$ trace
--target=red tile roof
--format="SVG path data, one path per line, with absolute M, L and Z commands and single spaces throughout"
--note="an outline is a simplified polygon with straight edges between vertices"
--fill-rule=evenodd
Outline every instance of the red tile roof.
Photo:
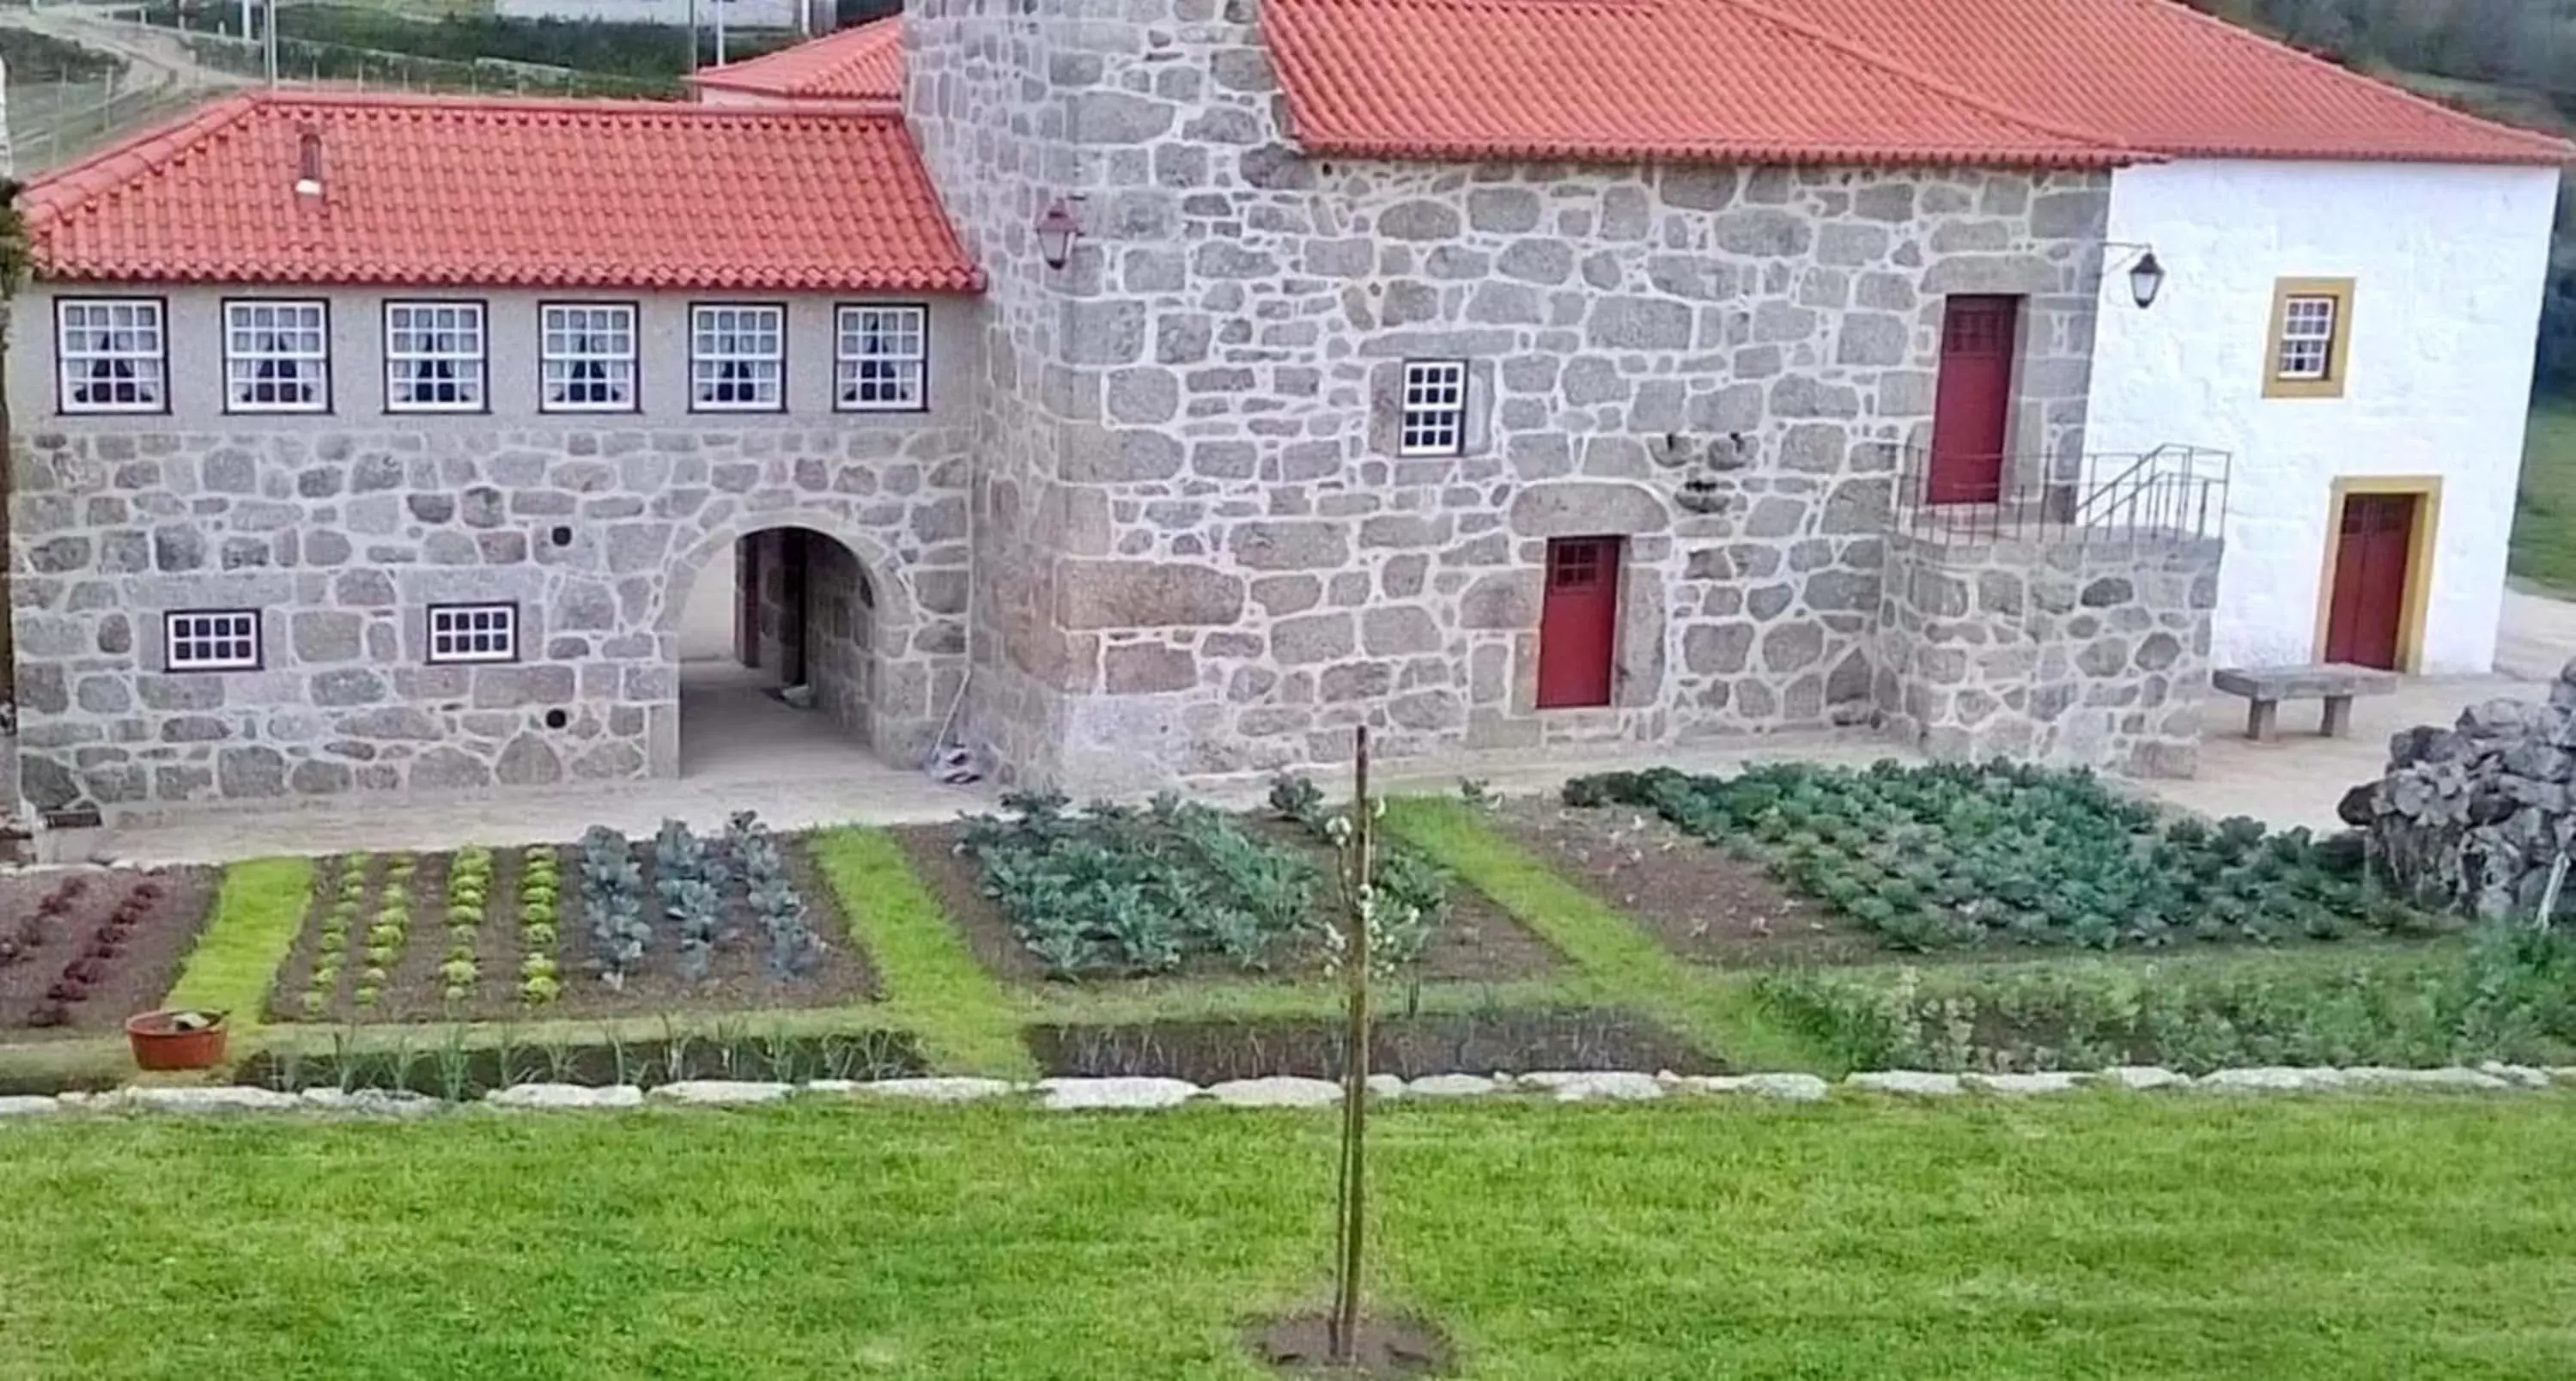
M 23 196 L 38 274 L 68 280 L 819 290 L 974 291 L 982 279 L 961 248 L 899 118 L 853 107 L 717 107 L 671 103 L 386 96 L 306 92 L 237 96 L 32 182 Z M 315 199 L 295 190 L 306 131 L 320 133 L 324 193 Z
M 1747 0 L 1841 34 L 1866 34 L 1872 52 L 2042 119 L 2103 132 L 2109 138 L 2170 157 L 2556 164 L 2576 156 L 2576 150 L 2557 138 L 2487 122 L 2238 28 L 2174 0 L 1938 0 L 1938 4 L 1874 0 Z
M 880 19 L 758 57 L 697 73 L 690 79 L 696 86 L 792 98 L 813 98 L 892 102 L 901 100 L 904 73 L 901 16 Z
M 2462 115 L 2192 12 L 2175 0 L 1264 0 L 1262 19 L 1299 145 L 1309 152 L 1452 160 L 1539 158 L 2086 167 L 2181 156 L 2550 164 L 2576 155 L 2566 143 Z

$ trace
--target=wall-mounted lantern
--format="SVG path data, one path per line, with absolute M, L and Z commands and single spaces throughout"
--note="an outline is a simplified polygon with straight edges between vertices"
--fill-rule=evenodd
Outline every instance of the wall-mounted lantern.
M 1041 257 L 1050 269 L 1061 270 L 1069 263 L 1074 243 L 1081 231 L 1081 225 L 1072 205 L 1065 198 L 1058 198 L 1051 202 L 1035 226 Z
M 2166 279 L 2166 272 L 2150 244 L 2105 241 L 2104 250 L 2124 250 L 2134 252 L 2123 261 L 2128 265 L 2128 278 L 2134 303 L 2142 310 L 2151 308 L 2157 300 Z M 2106 278 L 2110 268 L 2106 263 Z

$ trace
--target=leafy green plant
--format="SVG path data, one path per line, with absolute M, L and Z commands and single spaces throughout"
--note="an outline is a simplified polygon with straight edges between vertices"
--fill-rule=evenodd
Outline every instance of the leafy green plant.
M 2482 930 L 2465 951 L 2393 956 L 2334 968 L 2178 968 L 2100 964 L 1981 970 L 1935 979 L 1910 968 L 1884 978 L 1855 973 L 1772 974 L 1759 979 L 1758 994 L 1767 1005 L 1853 1067 L 2008 1071 L 2160 1064 L 2194 1073 L 2243 1064 L 2442 1066 L 2496 1059 L 2556 1065 L 2576 1054 L 2576 939 L 2518 926 Z
M 589 926 L 593 966 L 611 989 L 622 990 L 629 973 L 644 955 L 652 937 L 652 927 L 643 915 L 644 900 L 642 874 L 623 835 L 602 825 L 586 832 L 580 846 L 580 868 L 584 907 Z
M 1268 804 L 1281 820 L 1318 827 L 1326 814 L 1324 792 L 1310 777 L 1292 773 L 1281 773 L 1273 778 L 1268 792 Z
M 2245 817 L 2217 823 L 2164 819 L 2153 805 L 2117 794 L 2094 775 L 1998 761 L 1986 765 L 1874 766 L 1863 771 L 1798 764 L 1760 765 L 1728 778 L 1696 777 L 1668 770 L 1605 774 L 1569 782 L 1563 800 L 1574 806 L 1617 804 L 1654 810 L 1685 832 L 1758 857 L 1783 883 L 1829 903 L 1899 950 L 1933 951 L 1997 944 L 2093 949 L 2156 948 L 2192 941 L 2279 942 L 2433 928 L 2442 922 L 2394 903 L 2372 881 L 2358 851 L 2300 828 L 2276 833 Z

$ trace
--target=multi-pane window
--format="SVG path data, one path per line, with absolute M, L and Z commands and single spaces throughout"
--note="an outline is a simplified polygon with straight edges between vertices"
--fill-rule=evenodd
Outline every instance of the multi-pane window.
M 385 305 L 387 408 L 391 411 L 480 411 L 485 405 L 486 341 L 484 306 L 478 303 L 418 302 Z
M 2339 299 L 2330 295 L 2293 295 L 2285 298 L 2282 309 L 2280 351 L 2276 364 L 2277 377 L 2289 380 L 2319 380 L 2331 376 Z
M 916 410 L 924 407 L 927 334 L 926 308 L 917 306 L 843 306 L 837 313 L 837 407 L 849 411 Z
M 691 408 L 700 411 L 779 411 L 784 405 L 785 308 L 779 306 L 735 305 L 699 305 L 692 308 L 691 353 Z
M 2266 398 L 2327 399 L 2343 397 L 2351 362 L 2354 280 L 2347 278 L 2284 278 L 2276 280 L 2263 384 Z
M 517 660 L 517 606 L 508 602 L 432 606 L 428 613 L 429 643 L 426 660 L 431 663 L 507 662 Z
M 1459 361 L 1406 361 L 1403 367 L 1398 453 L 1409 456 L 1456 455 L 1464 451 L 1466 436 L 1467 365 Z
M 546 411 L 632 411 L 637 407 L 637 308 L 628 304 L 560 304 L 541 308 L 541 408 Z
M 164 667 L 170 671 L 258 669 L 261 665 L 260 616 L 255 610 L 169 611 L 164 616 Z
M 327 305 L 318 301 L 238 301 L 225 303 L 225 362 L 228 410 L 240 412 L 321 412 L 329 409 Z
M 57 347 L 61 410 L 75 413 L 158 412 L 167 408 L 166 379 L 167 346 L 163 303 L 153 300 L 103 299 L 59 301 Z

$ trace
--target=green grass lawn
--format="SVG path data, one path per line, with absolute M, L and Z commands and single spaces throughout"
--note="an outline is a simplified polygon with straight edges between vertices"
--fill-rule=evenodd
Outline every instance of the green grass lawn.
M 18 1378 L 957 1378 L 1253 1378 L 1232 1340 L 1248 1314 L 1315 1302 L 1325 1290 L 1331 1117 L 1206 1109 L 1156 1116 L 1069 1117 L 1016 1109 L 828 1109 L 450 1118 L 414 1125 L 85 1121 L 0 1129 L 0 1375 Z M 1454 1333 L 1473 1378 L 2000 1378 L 2563 1377 L 2576 1372 L 2576 1188 L 2564 1172 L 2576 1098 L 2226 1102 L 2098 1096 L 2044 1104 L 1395 1108 L 1379 1120 L 1380 1297 L 1429 1314 Z
M 2511 536 L 2510 573 L 2564 592 L 2576 593 L 2576 404 L 2545 403 L 2535 409 L 2530 418 L 2515 521 Z

